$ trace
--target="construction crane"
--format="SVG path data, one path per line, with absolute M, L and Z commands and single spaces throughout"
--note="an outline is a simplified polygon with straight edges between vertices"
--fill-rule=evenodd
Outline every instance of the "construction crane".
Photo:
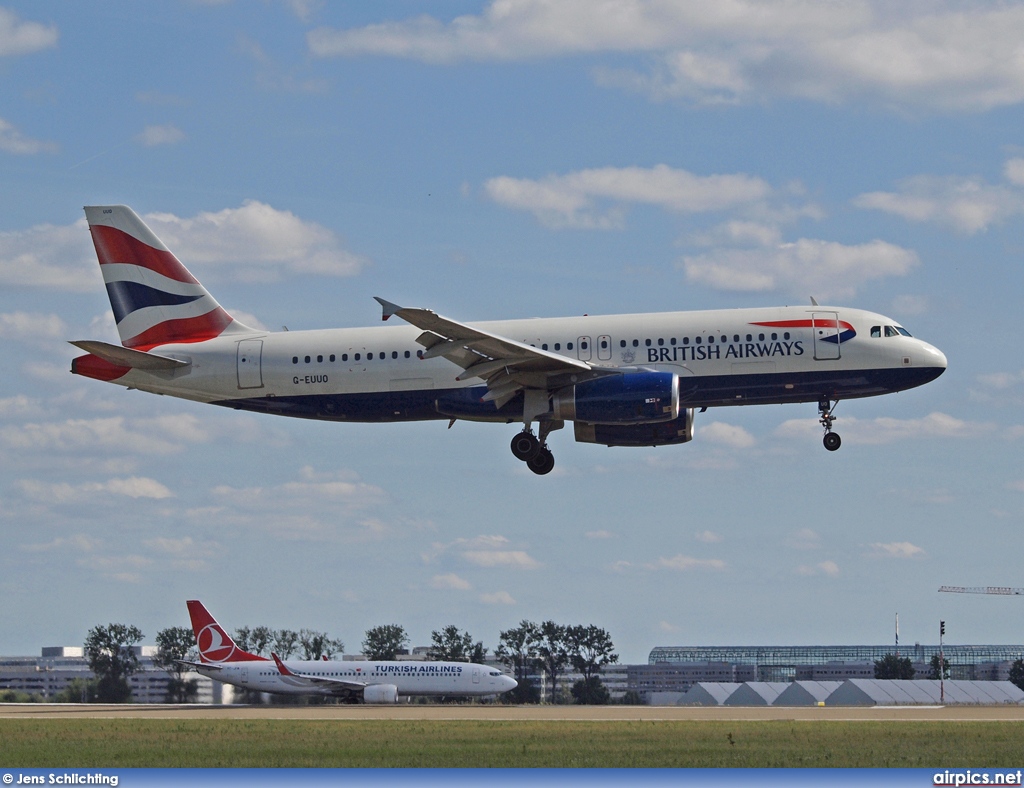
M 950 586 L 941 586 L 939 592 L 969 593 L 980 594 L 1009 595 L 1024 595 L 1024 588 L 1004 587 L 972 587 Z

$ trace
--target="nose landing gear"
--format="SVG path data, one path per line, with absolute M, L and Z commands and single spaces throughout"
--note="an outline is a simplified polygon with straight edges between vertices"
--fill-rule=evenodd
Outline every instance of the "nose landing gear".
M 832 426 L 835 419 L 834 412 L 834 406 L 829 399 L 823 399 L 818 403 L 818 408 L 820 416 L 819 420 L 825 431 L 823 438 L 823 445 L 829 451 L 835 451 L 839 449 L 841 445 L 841 438 L 839 434 L 832 431 Z

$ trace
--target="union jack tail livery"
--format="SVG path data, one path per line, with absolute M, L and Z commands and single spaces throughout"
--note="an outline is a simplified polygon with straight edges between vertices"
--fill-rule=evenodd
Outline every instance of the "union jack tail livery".
M 128 348 L 146 351 L 163 344 L 201 342 L 229 333 L 252 333 L 250 329 L 235 321 L 150 229 L 131 208 L 122 205 L 85 207 L 85 212 L 122 344 Z
M 269 661 L 264 657 L 252 654 L 241 649 L 198 600 L 188 600 L 187 605 L 202 664 L 217 664 L 231 662 Z

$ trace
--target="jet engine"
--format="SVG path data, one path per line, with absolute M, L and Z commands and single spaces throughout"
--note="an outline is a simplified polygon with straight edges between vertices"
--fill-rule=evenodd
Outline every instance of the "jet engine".
M 376 704 L 396 704 L 398 701 L 398 695 L 397 686 L 392 684 L 379 684 L 367 686 L 363 690 L 363 699 L 365 703 Z
M 670 421 L 639 424 L 600 424 L 576 421 L 574 425 L 576 442 L 601 444 L 609 446 L 628 446 L 632 447 L 680 444 L 692 440 L 694 412 L 692 408 L 682 409 L 676 418 Z
M 669 422 L 679 417 L 678 376 L 670 372 L 644 371 L 594 378 L 557 391 L 552 397 L 553 418 L 599 425 L 630 425 Z

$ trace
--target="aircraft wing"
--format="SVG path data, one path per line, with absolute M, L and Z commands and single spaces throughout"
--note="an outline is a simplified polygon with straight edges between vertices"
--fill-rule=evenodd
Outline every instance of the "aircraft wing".
M 366 687 L 367 683 L 363 682 L 316 676 L 293 672 L 282 661 L 276 653 L 271 654 L 281 675 L 296 680 L 311 687 L 317 687 L 329 690 L 338 690 L 359 691 Z
M 476 377 L 486 381 L 489 390 L 483 401 L 494 401 L 499 408 L 522 389 L 531 388 L 546 389 L 552 376 L 584 373 L 590 375 L 596 370 L 591 364 L 541 349 L 446 318 L 428 309 L 402 307 L 378 297 L 374 298 L 383 306 L 383 321 L 394 315 L 425 331 L 416 340 L 427 349 L 421 354 L 424 359 L 442 356 L 463 369 L 457 380 L 461 381 Z

